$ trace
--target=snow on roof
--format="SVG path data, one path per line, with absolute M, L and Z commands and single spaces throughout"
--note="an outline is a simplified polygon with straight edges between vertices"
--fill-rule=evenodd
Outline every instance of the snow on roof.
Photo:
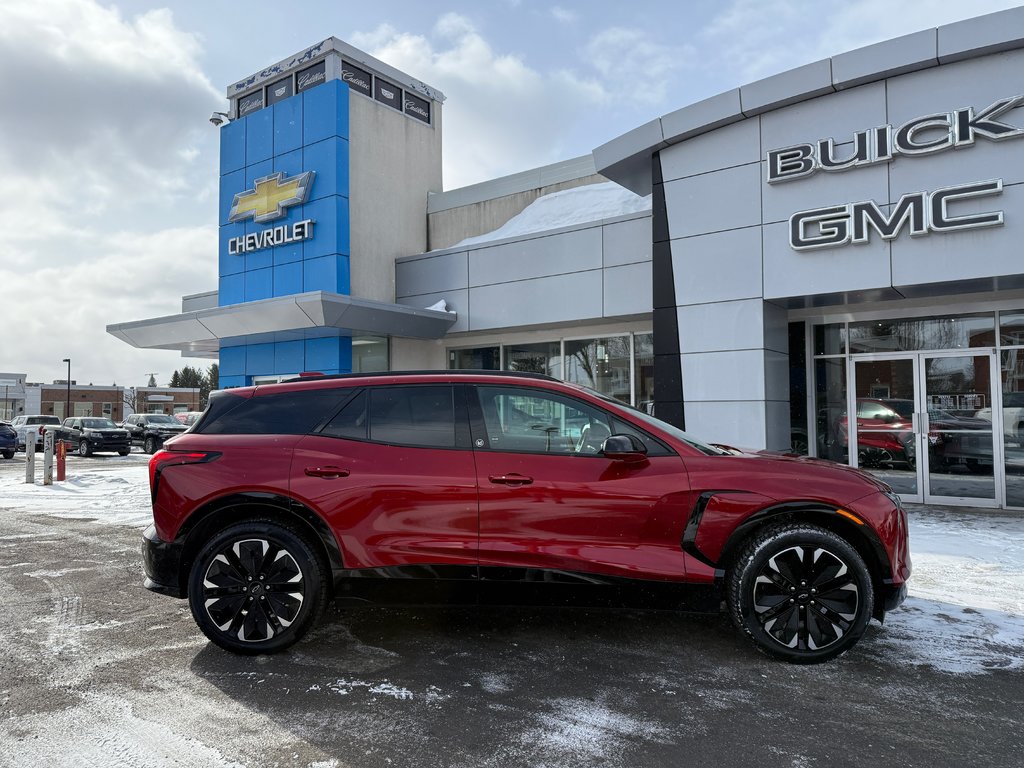
M 651 211 L 651 196 L 641 197 L 613 182 L 603 182 L 551 193 L 540 197 L 498 229 L 481 235 L 464 239 L 451 247 L 467 246 L 501 239 L 522 236 L 564 227 L 607 219 L 629 214 Z

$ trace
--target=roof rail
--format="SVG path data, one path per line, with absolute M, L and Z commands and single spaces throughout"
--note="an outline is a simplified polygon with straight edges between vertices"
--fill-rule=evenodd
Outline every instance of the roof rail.
M 432 370 L 410 370 L 339 374 L 307 374 L 285 380 L 280 383 L 287 383 L 334 379 L 390 377 L 434 375 L 443 375 L 447 376 L 460 375 L 526 378 L 556 382 L 560 380 L 548 375 L 530 372 L 503 371 L 495 370 L 443 369 L 434 369 Z

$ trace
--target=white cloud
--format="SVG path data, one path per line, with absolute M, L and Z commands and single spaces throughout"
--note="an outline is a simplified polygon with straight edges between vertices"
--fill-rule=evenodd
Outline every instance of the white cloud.
M 550 14 L 555 20 L 565 24 L 571 24 L 577 21 L 579 17 L 577 13 L 561 6 L 555 5 L 550 10 Z
M 696 51 L 691 45 L 669 46 L 652 41 L 645 32 L 637 29 L 613 27 L 604 30 L 593 36 L 585 47 L 584 54 L 586 59 L 602 76 L 605 87 L 617 98 L 644 104 L 656 104 L 663 101 L 676 80 L 684 70 L 691 66 L 696 57 Z
M 213 221 L 215 176 L 199 159 L 216 144 L 205 118 L 224 102 L 201 71 L 199 39 L 176 28 L 169 10 L 155 10 L 129 18 L 92 0 L 6 0 L 0 7 L 0 91 L 0 115 L 0 281 L 16 332 L 7 334 L 3 347 L 4 368 L 16 367 L 34 379 L 45 380 L 61 375 L 61 357 L 73 357 L 78 380 L 135 384 L 150 369 L 165 378 L 184 362 L 172 353 L 136 352 L 104 332 L 108 323 L 180 311 L 180 295 L 214 285 L 217 241 L 215 227 L 169 228 L 201 211 L 200 220 Z
M 593 106 L 606 100 L 607 94 L 601 85 L 566 71 L 542 73 L 528 66 L 520 57 L 496 52 L 467 18 L 456 14 L 445 14 L 436 24 L 430 37 L 400 32 L 388 26 L 353 35 L 351 43 L 441 89 L 447 96 L 444 108 L 444 176 L 447 189 L 566 159 L 562 143 L 568 125 L 586 118 Z
M 734 73 L 734 85 L 741 85 L 804 64 L 874 43 L 948 23 L 1016 6 L 1012 0 L 976 0 L 969 5 L 951 0 L 921 0 L 911 3 L 894 3 L 889 0 L 862 0 L 852 3 L 841 0 L 823 0 L 813 3 L 796 0 L 775 0 L 769 4 L 758 0 L 731 0 L 712 20 L 699 35 L 701 48 L 707 52 L 705 60 L 708 69 Z

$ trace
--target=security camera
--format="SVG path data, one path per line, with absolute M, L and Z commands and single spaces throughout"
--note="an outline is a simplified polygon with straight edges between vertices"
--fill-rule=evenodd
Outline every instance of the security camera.
M 211 115 L 209 119 L 210 123 L 218 127 L 230 119 L 228 113 L 215 111 Z

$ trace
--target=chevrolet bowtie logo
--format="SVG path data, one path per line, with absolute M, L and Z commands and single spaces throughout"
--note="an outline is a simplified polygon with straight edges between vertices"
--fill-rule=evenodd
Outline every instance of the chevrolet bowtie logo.
M 285 180 L 283 172 L 278 172 L 256 180 L 254 188 L 235 194 L 229 216 L 229 222 L 239 222 L 251 218 L 258 223 L 270 221 L 283 217 L 288 207 L 304 203 L 308 198 L 315 172 L 307 171 Z

